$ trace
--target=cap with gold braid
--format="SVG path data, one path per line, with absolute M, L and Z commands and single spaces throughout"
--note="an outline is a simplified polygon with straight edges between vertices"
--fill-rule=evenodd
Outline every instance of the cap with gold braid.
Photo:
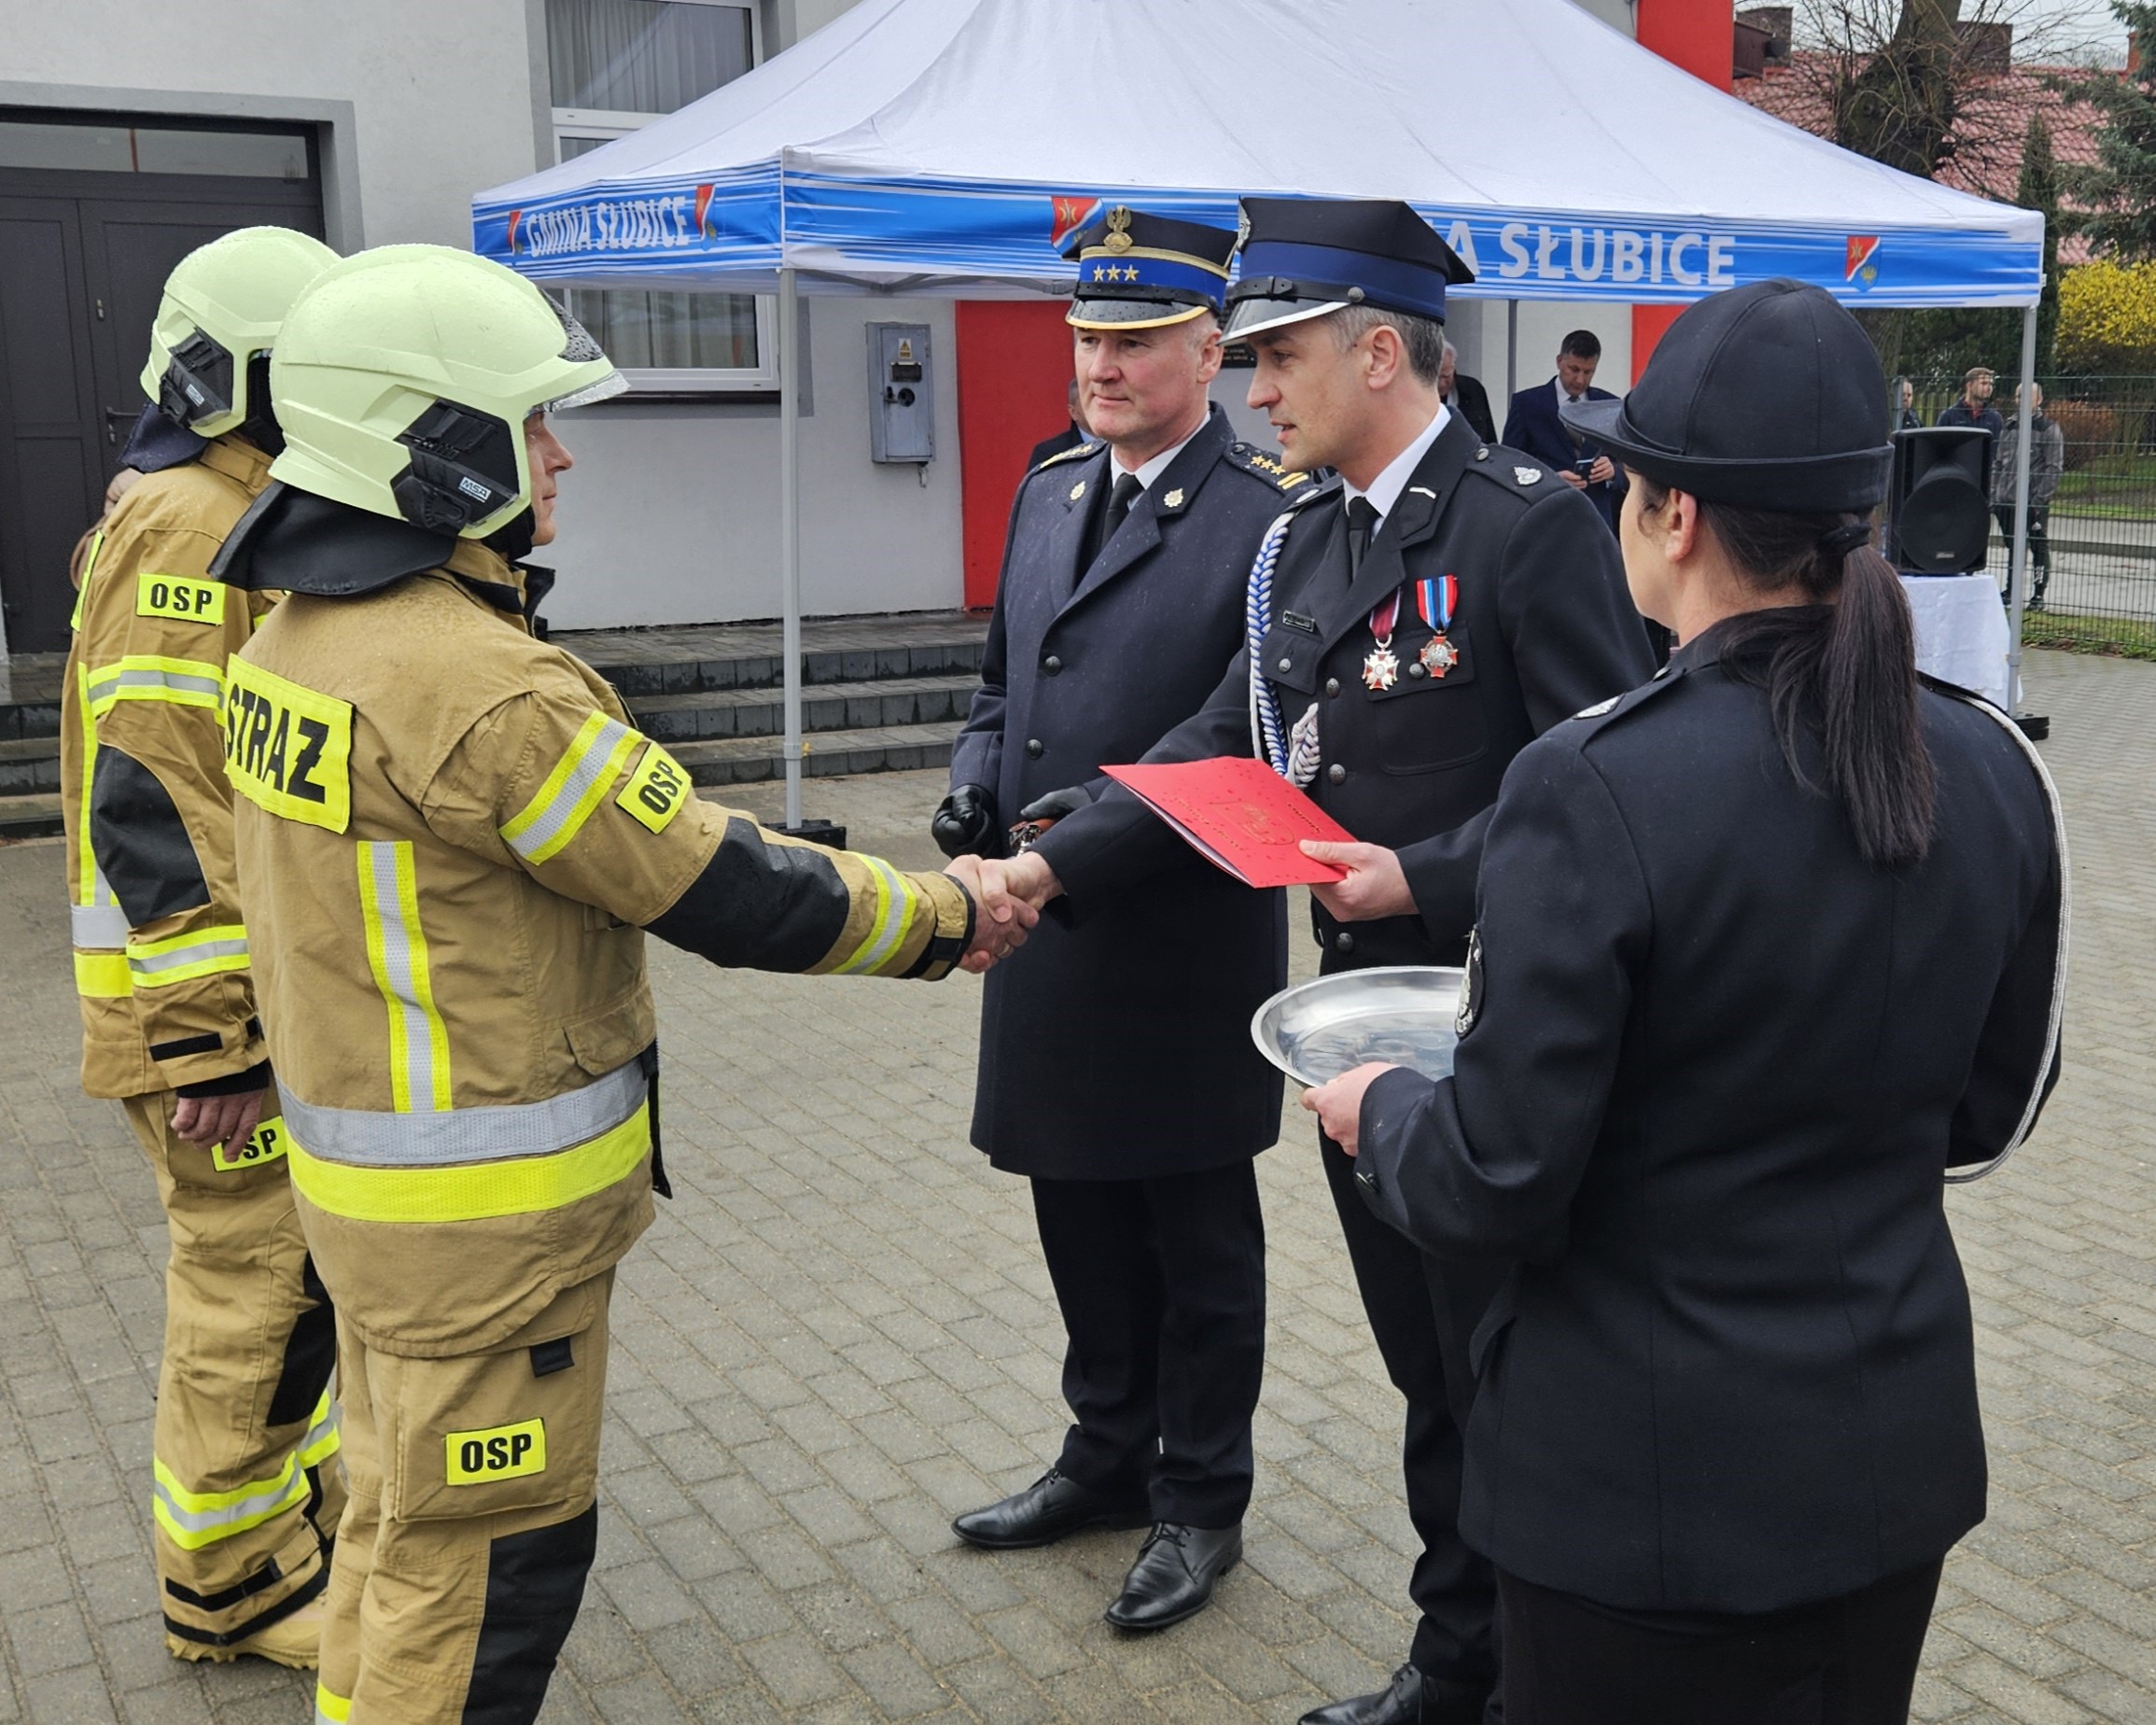
M 1117 204 L 1073 235 L 1062 250 L 1078 262 L 1078 288 L 1066 322 L 1080 329 L 1131 330 L 1177 324 L 1222 308 L 1237 236 L 1232 231 L 1148 214 Z

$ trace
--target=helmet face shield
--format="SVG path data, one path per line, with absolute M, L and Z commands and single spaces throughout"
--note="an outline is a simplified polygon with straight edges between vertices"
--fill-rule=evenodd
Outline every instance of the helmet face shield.
M 559 358 L 571 364 L 611 363 L 588 330 L 550 294 L 546 302 L 562 324 L 566 342 Z M 609 369 L 606 375 L 538 404 L 533 411 L 556 412 L 595 403 L 624 393 L 630 386 L 618 372 Z

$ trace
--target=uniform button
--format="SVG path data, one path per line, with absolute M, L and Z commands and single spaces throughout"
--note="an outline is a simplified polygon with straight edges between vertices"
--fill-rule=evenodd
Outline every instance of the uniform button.
M 1355 947 L 1354 937 L 1350 932 L 1342 931 L 1336 935 L 1334 943 L 1336 950 L 1343 954 L 1351 954 Z
M 1062 667 L 1062 662 L 1058 655 L 1049 654 L 1043 661 L 1043 668 L 1047 675 L 1054 676 L 1059 674 Z
M 1044 745 L 1039 738 L 1028 739 L 1025 746 L 1027 754 L 1029 758 L 1038 759 L 1042 757 L 1044 752 Z
M 1327 778 L 1329 782 L 1337 785 L 1344 782 L 1348 772 L 1343 764 L 1334 764 L 1327 768 Z M 1037 749 L 1037 745 L 1029 745 L 1029 749 Z
M 1427 675 L 1426 667 L 1418 660 L 1410 662 L 1407 668 L 1407 674 L 1411 679 L 1421 679 Z
M 1337 679 L 1328 679 L 1326 682 L 1324 692 L 1328 698 L 1337 697 L 1340 691 L 1340 685 Z
M 1277 663 L 1277 668 L 1282 674 L 1291 673 L 1294 667 L 1294 662 L 1292 657 L 1282 657 Z

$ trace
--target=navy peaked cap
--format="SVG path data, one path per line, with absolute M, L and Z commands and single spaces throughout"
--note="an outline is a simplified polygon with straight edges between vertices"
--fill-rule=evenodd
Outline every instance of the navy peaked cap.
M 1439 234 L 1407 203 L 1395 200 L 1333 200 L 1264 197 L 1242 200 L 1245 234 L 1240 251 L 1240 278 L 1228 294 L 1230 312 L 1225 334 L 1232 340 L 1358 303 L 1443 320 L 1447 288 L 1474 281 L 1474 273 Z
M 1225 229 L 1145 213 L 1120 204 L 1106 209 L 1065 242 L 1062 254 L 1077 260 L 1077 291 L 1066 322 L 1080 328 L 1145 328 L 1183 322 L 1221 309 L 1238 235 Z

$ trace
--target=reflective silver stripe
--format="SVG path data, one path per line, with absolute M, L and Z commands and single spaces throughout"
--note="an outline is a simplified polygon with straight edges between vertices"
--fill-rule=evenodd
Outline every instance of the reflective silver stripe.
M 286 1125 L 295 1143 L 315 1159 L 350 1164 L 401 1167 L 444 1166 L 556 1153 L 595 1139 L 634 1116 L 647 1100 L 648 1081 L 639 1062 L 632 1060 L 582 1088 L 531 1103 L 461 1108 L 442 1113 L 407 1113 L 344 1109 L 306 1104 L 286 1089 L 281 1092 Z
M 207 695 L 214 701 L 221 696 L 221 685 L 217 680 L 154 668 L 130 668 L 91 682 L 88 687 L 88 697 L 93 706 L 112 697 L 121 688 L 155 688 Z
M 360 866 L 368 873 L 371 903 L 363 902 L 363 914 L 379 933 L 385 994 L 400 1021 L 399 1036 L 393 1036 L 393 1061 L 400 1047 L 405 1075 L 407 1106 L 418 1112 L 446 1107 L 447 1096 L 437 1097 L 433 1021 L 421 999 L 414 948 L 424 953 L 424 937 L 407 922 L 402 888 L 413 868 L 410 845 L 393 841 L 363 841 Z
M 127 961 L 131 973 L 137 975 L 150 975 L 215 959 L 232 957 L 247 958 L 249 943 L 244 938 L 195 942 L 148 955 L 129 951 Z
M 612 770 L 614 750 L 635 733 L 620 722 L 609 718 L 583 750 L 581 757 L 550 798 L 542 813 L 509 842 L 518 854 L 528 859 L 545 850 L 569 820 L 578 814 L 586 798 L 602 777 Z
M 93 905 L 74 905 L 70 908 L 72 944 L 77 948 L 124 948 L 132 931 L 127 916 L 116 903 L 102 903 Z

